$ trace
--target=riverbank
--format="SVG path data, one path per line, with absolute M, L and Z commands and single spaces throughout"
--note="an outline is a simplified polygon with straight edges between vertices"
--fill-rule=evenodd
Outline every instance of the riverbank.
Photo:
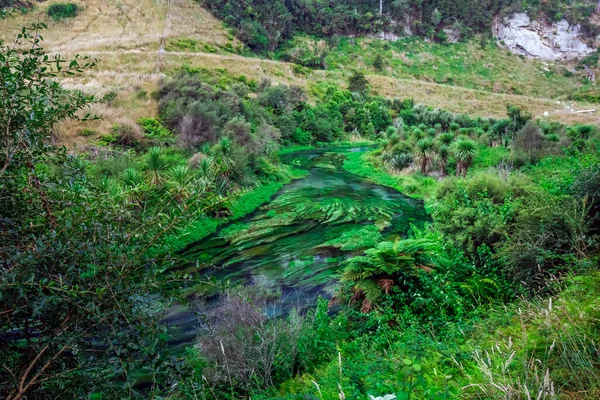
M 183 250 L 190 244 L 199 241 L 216 232 L 219 227 L 223 225 L 237 220 L 246 216 L 270 200 L 285 185 L 295 179 L 299 179 L 305 176 L 307 172 L 299 169 L 288 168 L 279 181 L 268 181 L 253 189 L 242 192 L 230 200 L 229 213 L 229 217 L 211 217 L 201 215 L 194 221 L 186 226 L 180 231 L 171 235 L 165 239 L 165 244 L 166 250 L 170 252 L 177 252 Z
M 230 216 L 225 218 L 201 216 L 181 230 L 166 238 L 165 245 L 168 252 L 177 252 L 182 250 L 192 243 L 199 241 L 215 233 L 220 226 L 237 220 L 244 217 L 269 201 L 285 185 L 296 179 L 305 178 L 307 171 L 284 166 L 284 172 L 281 179 L 277 181 L 268 181 L 253 189 L 244 192 L 230 200 Z M 375 146 L 378 142 L 370 141 L 361 141 L 357 142 L 343 141 L 344 142 L 319 143 L 309 146 L 291 146 L 279 150 L 278 155 L 285 156 L 298 152 L 316 149 L 345 149 Z M 376 181 L 375 172 L 368 175 L 360 175 L 361 169 L 355 168 L 347 171 L 373 180 L 378 184 L 391 187 L 400 191 L 397 186 L 387 184 L 385 179 Z M 348 153 L 347 156 L 353 160 L 364 153 Z M 383 171 L 380 176 L 384 176 Z
M 393 174 L 375 166 L 375 159 L 371 153 L 349 153 L 342 167 L 349 172 L 362 177 L 367 178 L 380 185 L 391 187 L 404 194 L 417 199 L 424 199 L 432 196 L 435 192 L 437 182 L 436 178 L 413 174 L 407 175 Z

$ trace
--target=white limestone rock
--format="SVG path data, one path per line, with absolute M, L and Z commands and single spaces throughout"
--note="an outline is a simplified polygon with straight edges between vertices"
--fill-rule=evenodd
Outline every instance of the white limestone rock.
M 537 21 L 532 21 L 526 13 L 516 13 L 510 17 L 501 22 L 495 22 L 494 27 L 495 36 L 505 44 L 507 48 L 513 52 L 531 57 L 552 60 L 568 60 L 583 57 L 593 52 L 593 48 L 584 43 L 579 25 L 572 26 L 565 20 L 550 24 Z

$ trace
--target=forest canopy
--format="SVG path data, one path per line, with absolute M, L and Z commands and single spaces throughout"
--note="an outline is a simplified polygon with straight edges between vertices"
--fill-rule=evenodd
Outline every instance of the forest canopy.
M 255 51 L 272 51 L 298 32 L 320 36 L 373 34 L 383 30 L 400 34 L 407 32 L 419 35 L 432 36 L 444 26 L 451 26 L 462 34 L 489 32 L 495 17 L 502 13 L 525 11 L 534 16 L 544 16 L 556 21 L 565 18 L 572 23 L 585 23 L 595 10 L 596 2 L 588 0 L 577 0 L 573 1 L 553 0 L 548 2 L 513 0 L 387 0 L 383 1 L 371 0 L 248 0 L 238 1 L 204 0 L 204 5 L 218 17 L 234 29 L 238 37 Z

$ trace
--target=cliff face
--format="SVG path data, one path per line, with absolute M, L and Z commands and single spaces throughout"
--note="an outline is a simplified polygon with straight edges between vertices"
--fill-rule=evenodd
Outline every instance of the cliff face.
M 493 29 L 494 35 L 505 44 L 510 51 L 531 57 L 552 60 L 567 60 L 581 58 L 596 50 L 586 44 L 579 25 L 572 26 L 565 20 L 550 24 L 539 21 L 532 21 L 526 13 L 516 13 L 510 17 L 495 23 Z

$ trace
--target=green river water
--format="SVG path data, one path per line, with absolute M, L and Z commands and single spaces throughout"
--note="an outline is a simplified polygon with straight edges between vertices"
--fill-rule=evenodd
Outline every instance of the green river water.
M 218 280 L 227 281 L 232 285 L 246 285 L 268 299 L 263 311 L 270 316 L 286 315 L 293 307 L 301 310 L 314 305 L 319 297 L 330 298 L 339 286 L 338 274 L 344 260 L 363 251 L 359 246 L 405 235 L 412 224 L 421 225 L 427 218 L 421 202 L 410 198 L 390 188 L 378 185 L 369 180 L 347 172 L 342 167 L 347 152 L 365 151 L 367 149 L 333 149 L 329 148 L 301 151 L 282 156 L 282 161 L 309 172 L 306 176 L 287 185 L 269 202 L 245 218 L 226 225 L 215 234 L 189 246 L 180 255 L 189 262 L 177 268 L 190 272 L 199 272 Z M 171 312 L 167 320 L 176 345 L 193 341 L 198 331 L 197 310 L 178 310 Z M 194 304 L 200 298 L 205 300 L 200 308 L 220 301 L 211 284 L 181 288 Z

